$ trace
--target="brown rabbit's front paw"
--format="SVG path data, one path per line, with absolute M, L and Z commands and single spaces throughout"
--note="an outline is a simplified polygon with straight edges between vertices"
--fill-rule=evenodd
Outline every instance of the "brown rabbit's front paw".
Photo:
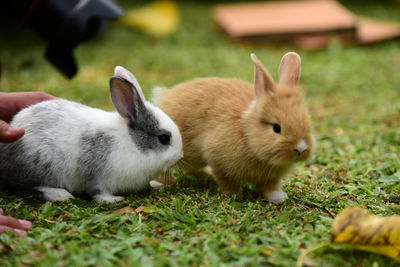
M 270 202 L 276 204 L 282 203 L 284 201 L 288 198 L 288 195 L 280 189 L 281 190 L 272 191 L 268 193 L 264 194 L 264 197 Z

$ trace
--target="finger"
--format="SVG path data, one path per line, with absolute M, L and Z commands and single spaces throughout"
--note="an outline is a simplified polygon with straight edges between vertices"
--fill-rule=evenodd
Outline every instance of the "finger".
M 55 97 L 46 93 L 42 92 L 16 92 L 14 93 L 0 93 L 0 119 L 8 122 L 11 121 L 12 117 L 22 109 L 42 101 L 48 100 L 55 99 Z
M 12 232 L 16 233 L 20 236 L 25 236 L 27 235 L 26 231 L 19 229 L 15 229 L 10 227 L 4 226 L 0 226 L 0 235 L 4 233 L 8 230 Z
M 42 92 L 19 92 L 17 93 L 13 93 L 14 101 L 16 108 L 20 110 L 28 106 L 47 100 L 55 99 L 55 97 L 46 93 Z
M 3 209 L 1 207 L 0 209 L 0 215 L 3 215 L 4 213 Z
M 0 142 L 4 142 L 6 143 L 15 141 L 20 138 L 25 134 L 25 130 L 23 128 L 17 127 L 12 127 L 5 122 L 1 120 L 0 121 Z
M 41 95 L 41 99 L 42 101 L 46 100 L 50 100 L 58 98 L 54 96 L 43 92 L 37 92 L 35 93 L 40 93 Z
M 0 226 L 4 226 L 16 229 L 27 230 L 31 230 L 32 228 L 32 223 L 28 221 L 24 220 L 19 220 L 9 216 L 0 215 Z

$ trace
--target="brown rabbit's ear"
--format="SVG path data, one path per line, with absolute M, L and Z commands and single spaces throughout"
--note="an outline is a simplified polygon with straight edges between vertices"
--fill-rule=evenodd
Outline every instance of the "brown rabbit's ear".
M 259 98 L 263 96 L 265 92 L 266 92 L 270 91 L 274 89 L 274 82 L 272 77 L 264 66 L 254 53 L 253 52 L 250 56 L 255 65 L 255 78 L 254 85 L 256 98 Z
M 293 52 L 289 52 L 283 56 L 279 67 L 279 78 L 280 84 L 281 84 L 289 86 L 294 86 L 298 84 L 300 76 L 301 61 L 300 57 L 297 53 Z

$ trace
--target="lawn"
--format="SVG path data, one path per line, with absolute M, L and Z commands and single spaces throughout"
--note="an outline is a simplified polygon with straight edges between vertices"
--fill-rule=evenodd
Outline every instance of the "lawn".
M 101 34 L 79 46 L 75 51 L 80 71 L 73 80 L 67 80 L 43 58 L 45 43 L 31 32 L 1 23 L 0 61 L 2 66 L 0 91 L 24 91 L 39 90 L 92 106 L 113 110 L 108 91 L 108 81 L 116 65 L 122 65 L 133 72 L 148 96 L 151 88 L 156 85 L 170 86 L 189 79 L 207 76 L 236 77 L 249 81 L 253 80 L 253 66 L 249 56 L 254 51 L 276 79 L 280 59 L 285 52 L 296 50 L 302 57 L 301 85 L 305 88 L 318 146 L 310 162 L 299 164 L 283 185 L 289 197 L 282 205 L 271 205 L 249 186 L 245 186 L 243 199 L 219 194 L 212 176 L 200 179 L 180 174 L 177 184 L 161 192 L 149 190 L 131 195 L 122 202 L 114 204 L 97 204 L 87 199 L 77 198 L 65 203 L 40 203 L 29 197 L 23 197 L 5 192 L 0 192 L 0 205 L 8 215 L 31 220 L 35 226 L 26 238 L 19 238 L 9 233 L 0 236 L 0 266 L 199 266 L 258 266 L 262 265 L 293 266 L 303 249 L 330 240 L 330 227 L 334 216 L 347 206 L 358 206 L 378 215 L 400 214 L 399 202 L 390 197 L 400 194 L 400 99 L 400 44 L 398 40 L 362 47 L 356 46 L 344 48 L 334 44 L 324 51 L 306 52 L 290 46 L 269 44 L 257 46 L 230 44 L 218 32 L 211 19 L 211 9 L 214 2 L 180 2 L 182 22 L 177 32 L 165 38 L 155 39 L 135 29 L 110 26 Z M 307 257 L 317 266 L 399 266 L 383 256 L 350 249 L 327 247 L 312 252 Z M 348 8 L 358 14 L 396 21 L 400 21 L 400 5 L 398 1 L 342 1 Z M 145 210 L 139 213 L 112 214 L 112 212 L 127 206 L 135 208 L 146 206 Z M 124 7 L 133 6 L 128 2 L 121 2 Z

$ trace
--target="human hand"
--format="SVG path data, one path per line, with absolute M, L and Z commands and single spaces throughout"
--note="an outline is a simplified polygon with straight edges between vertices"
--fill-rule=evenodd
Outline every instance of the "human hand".
M 28 231 L 32 229 L 32 223 L 28 221 L 24 220 L 19 220 L 9 216 L 4 216 L 3 213 L 3 209 L 0 208 L 0 234 L 4 233 L 7 230 L 9 230 L 16 233 L 20 236 L 26 236 Z
M 11 127 L 8 123 L 11 121 L 12 117 L 22 109 L 26 107 L 37 103 L 46 100 L 55 99 L 55 97 L 50 95 L 43 92 L 17 92 L 15 93 L 0 93 L 0 142 L 12 142 L 20 138 L 24 135 L 25 131 L 23 128 L 17 127 Z

